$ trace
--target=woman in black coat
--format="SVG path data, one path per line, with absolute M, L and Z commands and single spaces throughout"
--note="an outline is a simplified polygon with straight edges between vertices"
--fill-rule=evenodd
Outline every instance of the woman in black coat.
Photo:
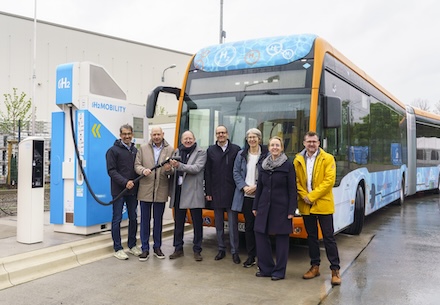
M 264 160 L 259 171 L 259 175 L 256 193 L 253 208 L 254 215 L 256 216 L 254 229 L 256 238 L 257 253 L 259 270 L 256 274 L 257 277 L 270 277 L 274 280 L 284 279 L 285 275 L 289 251 L 289 235 L 293 230 L 292 218 L 297 207 L 297 199 L 296 176 L 292 162 L 287 157 L 284 153 L 284 147 L 282 139 L 278 137 L 274 137 L 269 140 L 269 154 Z M 276 263 L 273 259 L 271 246 L 270 235 L 274 236 L 276 244 Z

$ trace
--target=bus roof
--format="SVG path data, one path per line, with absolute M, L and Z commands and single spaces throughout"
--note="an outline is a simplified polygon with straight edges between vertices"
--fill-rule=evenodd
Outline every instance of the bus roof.
M 273 37 L 241 41 L 215 45 L 204 48 L 195 55 L 194 62 L 195 68 L 208 72 L 232 70 L 280 65 L 286 64 L 302 58 L 310 52 L 317 36 L 312 34 L 301 34 L 299 35 L 294 35 Z
M 414 106 L 411 106 L 414 112 L 418 118 L 425 118 L 425 120 L 429 120 L 432 122 L 436 122 L 438 126 L 439 124 L 440 126 L 440 115 L 427 111 L 421 109 Z
M 322 38 L 314 34 L 298 34 L 292 35 L 262 38 L 213 45 L 204 48 L 195 54 L 193 60 L 195 68 L 203 71 L 210 72 L 227 71 L 280 65 L 287 64 L 302 58 L 309 54 L 315 43 L 315 72 L 320 75 L 325 53 L 329 53 L 339 60 L 368 82 L 403 108 L 405 108 L 405 105 L 342 54 L 330 44 Z M 417 115 L 438 121 L 440 116 L 429 112 L 414 108 Z M 312 84 L 312 87 L 317 88 L 319 84 Z M 315 80 L 319 81 L 321 77 L 316 77 Z

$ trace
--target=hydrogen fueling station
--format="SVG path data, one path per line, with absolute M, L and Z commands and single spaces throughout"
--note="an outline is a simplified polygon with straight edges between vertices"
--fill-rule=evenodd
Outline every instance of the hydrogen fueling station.
M 19 142 L 19 159 L 18 168 L 21 181 L 17 194 L 17 241 L 21 243 L 28 244 L 43 242 L 44 220 L 44 139 L 37 137 L 29 137 Z
M 60 110 L 52 113 L 50 197 L 50 223 L 54 226 L 54 231 L 86 235 L 111 229 L 112 211 L 110 185 L 110 179 L 107 173 L 105 156 L 107 151 L 119 137 L 120 132 L 119 127 L 127 123 L 133 126 L 133 140 L 138 146 L 144 142 L 148 127 L 145 115 L 145 107 L 128 103 L 125 93 L 102 66 L 88 62 L 77 62 L 58 65 L 56 72 L 56 104 Z M 124 213 L 123 221 L 125 222 L 128 214 Z

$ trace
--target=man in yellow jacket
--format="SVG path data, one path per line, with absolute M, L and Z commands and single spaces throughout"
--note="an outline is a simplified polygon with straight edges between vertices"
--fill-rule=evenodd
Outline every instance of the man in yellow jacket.
M 324 244 L 332 273 L 332 277 L 331 281 L 332 285 L 341 285 L 340 271 L 340 263 L 337 245 L 334 235 L 333 217 L 334 209 L 334 200 L 332 190 L 335 183 L 336 175 L 336 167 L 334 157 L 319 147 L 320 143 L 319 136 L 314 132 L 309 131 L 305 134 L 303 144 L 305 149 L 296 155 L 294 163 L 296 173 L 298 197 L 298 208 L 300 213 L 303 217 L 304 223 L 308 236 L 309 255 L 311 260 L 311 267 L 303 276 L 304 279 L 310 279 L 320 275 L 319 269 L 320 261 L 320 252 L 318 234 L 318 220 L 320 225 L 323 237 Z

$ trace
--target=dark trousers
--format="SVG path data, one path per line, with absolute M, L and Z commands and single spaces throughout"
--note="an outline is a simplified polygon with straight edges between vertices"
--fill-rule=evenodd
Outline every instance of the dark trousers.
M 219 251 L 226 251 L 226 246 L 224 240 L 224 213 L 226 212 L 228 216 L 228 227 L 231 250 L 231 254 L 239 254 L 239 244 L 238 221 L 238 213 L 235 211 L 233 211 L 229 208 L 215 208 L 214 211 L 215 223 L 216 231 L 218 246 Z
M 153 249 L 161 248 L 162 242 L 162 235 L 163 217 L 165 206 L 165 202 L 148 202 L 140 201 L 141 218 L 140 233 L 140 237 L 142 245 L 142 251 L 149 251 L 149 246 L 151 214 L 151 209 L 153 209 L 153 239 L 154 243 L 153 245 Z
M 175 220 L 174 227 L 174 238 L 173 245 L 176 251 L 183 250 L 184 240 L 183 242 L 184 233 L 184 229 L 187 212 L 187 209 L 180 209 L 180 189 L 178 186 L 176 193 L 174 208 L 174 216 Z M 189 209 L 190 211 L 193 227 L 194 236 L 193 241 L 193 251 L 199 254 L 202 250 L 203 229 L 202 212 L 202 208 L 196 208 L 194 209 Z
M 270 238 L 268 234 L 264 233 L 255 232 L 257 254 L 258 262 L 258 266 L 261 273 L 267 276 L 273 276 L 281 278 L 285 277 L 288 258 L 289 252 L 289 234 L 280 234 L 274 235 L 275 241 L 275 250 L 276 262 L 274 262 L 272 254 L 272 250 Z
M 254 199 L 249 197 L 244 197 L 244 200 L 242 210 L 245 220 L 245 236 L 246 248 L 248 255 L 248 257 L 252 257 L 255 258 L 256 256 L 256 246 L 254 228 L 255 217 L 253 213 L 252 212 L 252 207 Z
M 336 240 L 334 235 L 333 216 L 332 214 L 324 215 L 314 214 L 309 215 L 303 215 L 304 224 L 308 235 L 307 239 L 309 248 L 309 254 L 311 261 L 311 265 L 320 265 L 320 252 L 318 236 L 318 220 L 320 225 L 327 257 L 330 263 L 330 269 L 335 270 L 340 270 L 340 263 L 337 245 Z
M 113 241 L 113 245 L 115 252 L 123 249 L 121 241 L 120 225 L 122 218 L 124 202 L 126 206 L 128 215 L 129 222 L 128 227 L 128 242 L 127 244 L 129 248 L 136 246 L 137 222 L 137 209 L 138 203 L 137 199 L 135 195 L 127 195 L 123 196 L 113 203 L 112 208 L 113 212 L 112 217 L 112 222 L 111 233 Z M 116 196 L 112 197 L 115 198 Z

